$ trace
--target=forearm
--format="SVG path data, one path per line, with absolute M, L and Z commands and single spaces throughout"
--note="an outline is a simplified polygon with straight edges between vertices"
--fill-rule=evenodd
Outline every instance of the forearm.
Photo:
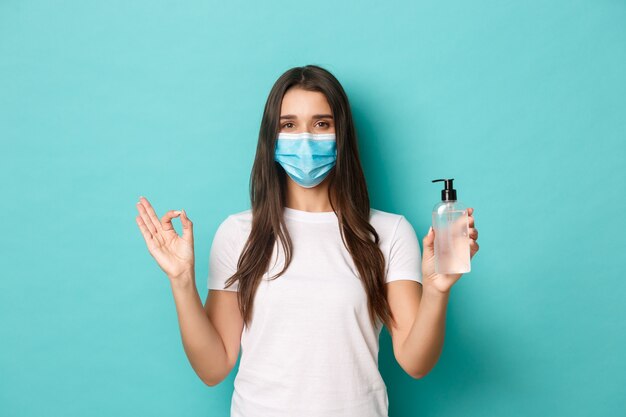
M 437 290 L 425 287 L 423 291 L 416 319 L 415 319 L 407 337 L 404 342 L 402 348 L 409 373 L 416 378 L 420 378 L 427 374 L 435 365 L 442 351 L 444 341 L 446 313 L 449 296 L 449 292 L 443 294 Z
M 221 337 L 209 320 L 197 291 L 194 277 L 190 277 L 182 282 L 172 283 L 172 289 L 177 311 L 179 326 L 184 349 L 190 363 L 195 372 L 207 385 L 212 386 L 222 381 L 228 374 L 230 370 L 228 366 L 227 354 Z

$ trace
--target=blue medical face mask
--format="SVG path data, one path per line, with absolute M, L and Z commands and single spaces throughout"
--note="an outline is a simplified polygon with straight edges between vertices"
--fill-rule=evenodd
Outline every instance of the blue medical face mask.
M 277 138 L 275 150 L 275 161 L 279 162 L 289 176 L 302 187 L 311 188 L 319 184 L 324 180 L 336 163 L 336 138 L 334 133 L 326 134 L 313 134 L 306 132 L 301 133 L 279 133 Z

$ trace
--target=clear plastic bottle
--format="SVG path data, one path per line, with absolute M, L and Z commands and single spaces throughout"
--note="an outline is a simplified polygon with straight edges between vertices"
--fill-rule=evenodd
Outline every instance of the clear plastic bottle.
M 443 274 L 465 273 L 471 271 L 469 237 L 469 219 L 468 212 L 465 206 L 457 200 L 456 191 L 453 187 L 453 179 L 438 179 L 431 182 L 445 181 L 445 187 L 441 192 L 442 200 L 434 206 L 432 214 L 432 222 L 435 233 L 434 251 L 435 257 L 435 272 Z

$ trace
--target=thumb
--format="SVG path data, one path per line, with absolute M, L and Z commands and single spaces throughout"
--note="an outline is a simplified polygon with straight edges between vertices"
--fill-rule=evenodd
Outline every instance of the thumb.
M 183 231 L 182 238 L 188 242 L 188 243 L 193 244 L 193 224 L 191 220 L 187 217 L 187 212 L 183 209 L 181 209 L 181 220 Z
M 435 232 L 432 226 L 431 226 L 426 236 L 424 237 L 423 242 L 423 246 L 424 256 L 429 255 L 433 255 L 434 257 L 434 244 Z

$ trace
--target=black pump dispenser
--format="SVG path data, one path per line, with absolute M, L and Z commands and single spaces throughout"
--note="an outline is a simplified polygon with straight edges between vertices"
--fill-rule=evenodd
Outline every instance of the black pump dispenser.
M 441 195 L 442 201 L 456 201 L 457 199 L 456 191 L 453 187 L 453 180 L 455 179 L 435 179 L 437 180 L 432 180 L 433 183 L 442 181 L 445 182 L 445 187 L 446 188 L 441 191 Z

